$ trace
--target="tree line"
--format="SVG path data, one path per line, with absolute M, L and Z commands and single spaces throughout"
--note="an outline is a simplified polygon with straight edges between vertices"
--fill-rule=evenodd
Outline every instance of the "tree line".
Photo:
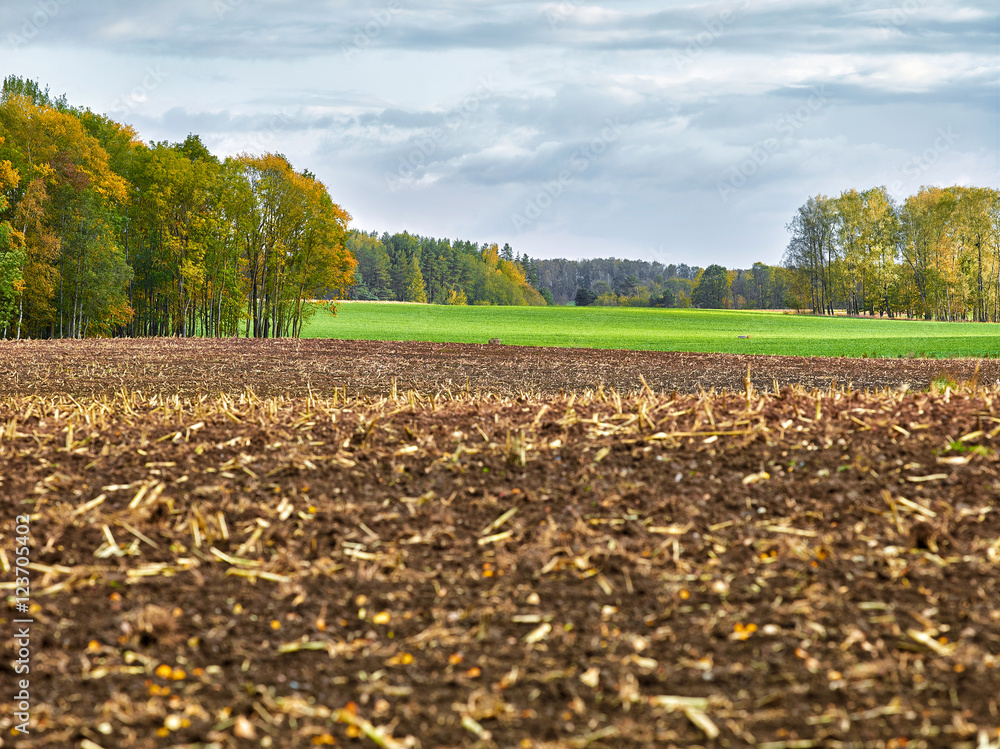
M 349 299 L 421 302 L 440 304 L 547 305 L 662 307 L 689 307 L 751 309 L 784 308 L 789 301 L 792 271 L 759 263 L 746 270 L 728 270 L 716 264 L 705 269 L 694 266 L 615 258 L 574 260 L 562 259 L 535 259 L 515 253 L 508 243 L 501 248 L 494 244 L 420 237 L 405 232 L 393 235 L 353 230 L 348 234 L 347 245 L 357 259 L 354 284 L 349 291 Z
M 465 304 L 536 306 L 551 304 L 552 299 L 539 290 L 536 261 L 515 254 L 509 244 L 499 247 L 494 243 L 477 244 L 470 241 L 426 238 L 404 232 L 393 235 L 352 230 L 345 244 L 357 260 L 353 286 L 349 290 L 350 299 L 414 302 L 459 305 Z
M 85 109 L 69 107 L 64 97 L 54 99 L 35 82 L 10 76 L 0 92 L 0 337 L 52 337 L 190 335 L 276 337 L 297 335 L 316 306 L 308 300 L 351 285 L 356 261 L 344 245 L 350 215 L 331 200 L 324 185 L 307 171 L 296 171 L 281 154 L 245 155 L 219 160 L 192 134 L 182 143 L 143 143 L 131 127 Z
M 831 314 L 838 308 L 855 315 L 903 316 L 942 320 L 1000 321 L 1000 191 L 988 187 L 924 187 L 898 205 L 882 186 L 863 191 L 848 190 L 833 198 L 821 194 L 806 200 L 787 227 L 792 236 L 783 262 L 793 273 L 792 297 L 796 306 L 821 314 Z
M 606 258 L 582 260 L 535 260 L 540 284 L 560 304 L 647 307 L 759 309 L 783 308 L 787 305 L 792 276 L 788 269 L 757 262 L 751 268 L 730 270 L 716 264 L 705 268 L 683 264 L 665 264 L 654 261 L 628 260 Z

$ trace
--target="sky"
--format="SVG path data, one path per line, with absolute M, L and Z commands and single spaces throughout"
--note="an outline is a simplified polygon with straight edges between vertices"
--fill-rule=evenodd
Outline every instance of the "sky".
M 0 74 L 34 79 L 70 102 L 132 125 L 143 140 L 178 142 L 195 132 L 216 156 L 276 151 L 317 176 L 359 229 L 510 244 L 517 253 L 546 258 L 614 257 L 732 268 L 780 262 L 789 238 L 785 226 L 808 197 L 884 185 L 899 202 L 925 185 L 1000 186 L 1000 5 L 994 0 L 737 0 L 707 3 L 562 0 L 553 4 L 512 0 L 380 0 L 370 2 L 263 0 L 5 0 L 0 6 Z

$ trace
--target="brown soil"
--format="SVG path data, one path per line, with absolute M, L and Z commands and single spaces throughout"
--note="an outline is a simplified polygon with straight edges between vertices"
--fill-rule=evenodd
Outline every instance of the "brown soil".
M 925 378 L 972 379 L 975 362 L 802 360 L 417 344 L 170 342 L 0 343 L 0 519 L 6 632 L 16 631 L 16 516 L 30 514 L 30 676 L 31 735 L 13 735 L 15 677 L 0 680 L 0 747 L 274 746 L 569 747 L 732 746 L 981 747 L 1000 740 L 1000 388 L 922 391 Z M 726 393 L 667 393 L 699 386 L 732 388 Z M 3 638 L 5 665 L 18 658 L 12 636 Z M 821 387 L 762 390 L 773 381 Z M 743 382 L 747 361 L 760 390 Z M 906 383 L 912 390 L 858 391 Z M 855 390 L 828 387 L 833 376 Z
M 749 368 L 751 382 L 760 389 L 796 385 L 826 389 L 833 385 L 857 389 L 908 387 L 923 391 L 940 376 L 960 383 L 976 375 L 981 384 L 1000 384 L 1000 359 L 964 360 L 818 358 L 523 347 L 492 345 L 322 340 L 173 339 L 0 342 L 0 393 L 109 393 L 123 387 L 150 393 L 235 392 L 251 386 L 260 394 L 330 394 L 346 387 L 349 394 L 379 395 L 389 392 L 394 382 L 399 392 L 410 390 L 426 393 L 558 394 L 602 387 L 625 392 L 641 390 L 644 381 L 657 392 L 695 392 L 697 388 L 741 390 Z

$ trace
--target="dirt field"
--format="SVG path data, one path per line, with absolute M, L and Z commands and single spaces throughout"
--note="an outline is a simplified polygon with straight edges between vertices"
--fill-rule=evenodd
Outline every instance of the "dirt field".
M 972 378 L 978 366 L 980 384 L 1000 384 L 1000 359 L 962 360 L 813 358 L 521 347 L 490 345 L 320 340 L 200 340 L 186 339 L 127 340 L 0 342 L 0 393 L 110 393 L 123 387 L 152 394 L 239 392 L 251 386 L 260 394 L 326 395 L 345 388 L 348 394 L 380 395 L 390 393 L 394 381 L 399 392 L 410 390 L 428 394 L 491 393 L 498 395 L 549 395 L 603 387 L 623 393 L 643 389 L 642 379 L 656 392 L 696 392 L 698 388 L 741 390 L 749 367 L 751 381 L 759 389 L 797 385 L 826 389 L 833 384 L 858 390 L 905 386 L 925 391 L 941 375 L 958 383 Z
M 976 362 L 804 360 L 403 344 L 150 341 L 0 344 L 0 561 L 5 609 L 0 746 L 25 747 L 634 747 L 991 747 L 1000 744 L 1000 395 L 995 362 L 982 362 L 975 384 L 924 392 L 932 379 L 970 380 Z M 29 617 L 31 674 L 13 675 L 19 656 L 14 620 Z M 15 735 L 17 679 L 29 678 L 30 735 Z M 30 577 L 30 595 L 17 591 L 17 576 Z

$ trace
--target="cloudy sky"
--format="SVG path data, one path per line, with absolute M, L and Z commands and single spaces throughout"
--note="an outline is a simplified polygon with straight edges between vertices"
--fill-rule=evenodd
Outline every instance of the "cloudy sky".
M 552 4 L 514 0 L 376 0 L 372 2 L 261 0 L 5 0 L 0 6 L 0 74 L 33 78 L 77 104 L 131 123 L 145 140 L 179 141 L 193 131 L 219 156 L 273 150 L 317 174 L 359 228 L 508 243 L 534 257 L 616 257 L 746 267 L 755 260 L 778 263 L 788 242 L 784 226 L 807 197 L 884 184 L 898 200 L 927 184 L 1000 186 L 1000 19 L 997 0 L 737 0 L 705 3 L 566 0 Z

